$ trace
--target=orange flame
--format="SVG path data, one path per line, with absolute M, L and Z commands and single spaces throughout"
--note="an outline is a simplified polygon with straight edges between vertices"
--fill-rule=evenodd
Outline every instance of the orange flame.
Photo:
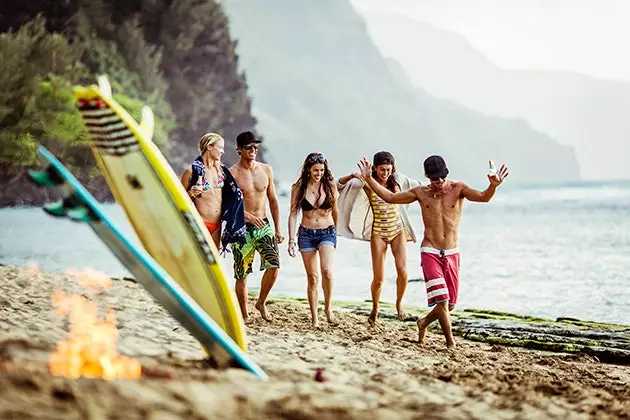
M 51 298 L 53 307 L 58 315 L 69 318 L 70 324 L 70 329 L 68 337 L 57 344 L 57 350 L 49 357 L 49 368 L 52 375 L 78 378 L 82 376 L 110 380 L 126 378 L 135 379 L 141 377 L 141 366 L 138 360 L 126 357 L 119 354 L 116 348 L 118 337 L 115 313 L 110 309 L 106 309 L 105 319 L 99 319 L 97 304 L 78 294 L 67 295 L 57 289 Z M 77 278 L 86 288 L 91 289 L 95 294 L 99 292 L 98 287 L 111 287 L 111 279 L 104 274 L 89 269 L 79 272 L 71 271 L 68 276 Z
M 104 273 L 88 268 L 82 270 L 78 270 L 73 268 L 69 268 L 66 273 L 67 273 L 68 277 L 75 279 L 85 288 L 96 294 L 100 293 L 99 289 L 111 287 L 112 283 L 111 278 Z

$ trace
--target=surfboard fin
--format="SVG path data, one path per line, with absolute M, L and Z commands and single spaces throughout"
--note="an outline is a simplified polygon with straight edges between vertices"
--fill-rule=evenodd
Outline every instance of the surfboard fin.
M 98 82 L 99 90 L 104 99 L 112 99 L 112 93 L 111 86 L 106 75 L 101 75 L 97 78 Z
M 57 186 L 62 184 L 63 180 L 51 165 L 47 169 L 43 170 L 29 170 L 27 174 L 30 179 L 35 183 L 42 186 L 49 187 Z
M 72 194 L 61 201 L 44 205 L 43 209 L 49 214 L 56 217 L 67 217 L 75 221 L 84 222 L 89 222 L 98 220 L 98 216 L 84 206 L 80 198 L 76 194 Z
M 150 107 L 145 105 L 142 109 L 141 114 L 141 118 L 140 127 L 146 137 L 146 140 L 152 140 L 154 132 L 154 116 L 153 112 Z
M 66 209 L 62 201 L 51 203 L 43 205 L 43 207 L 44 211 L 53 216 L 58 217 L 64 217 L 66 214 Z
M 90 222 L 94 220 L 94 219 L 91 215 L 89 210 L 85 207 L 81 206 L 82 207 L 77 207 L 73 209 L 69 209 L 67 212 L 67 216 L 71 219 L 75 221 L 84 222 Z

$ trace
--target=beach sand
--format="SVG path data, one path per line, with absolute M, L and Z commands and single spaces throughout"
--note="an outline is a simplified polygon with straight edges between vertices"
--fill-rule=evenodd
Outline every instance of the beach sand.
M 274 319 L 271 323 L 262 320 L 250 301 L 251 318 L 247 325 L 249 353 L 272 378 L 266 383 L 240 369 L 214 370 L 203 359 L 204 354 L 196 340 L 163 310 L 140 285 L 130 281 L 118 280 L 98 297 L 99 303 L 112 307 L 116 312 L 120 332 L 119 349 L 124 355 L 139 358 L 144 374 L 137 380 L 72 379 L 52 376 L 48 371 L 47 360 L 57 342 L 65 337 L 67 325 L 52 309 L 50 298 L 56 288 L 81 293 L 84 289 L 62 273 L 38 273 L 0 265 L 0 419 L 146 418 L 153 419 L 287 418 L 300 419 L 442 418 L 458 419 L 561 418 L 630 418 L 630 367 L 601 363 L 593 356 L 536 351 L 469 341 L 456 337 L 457 349 L 448 351 L 440 334 L 429 332 L 425 346 L 418 346 L 415 323 L 381 320 L 376 328 L 369 328 L 365 318 L 337 307 L 338 326 L 328 326 L 321 313 L 321 330 L 311 330 L 307 305 L 303 303 L 272 298 L 268 308 Z M 315 380 L 317 368 L 323 369 L 324 382 Z

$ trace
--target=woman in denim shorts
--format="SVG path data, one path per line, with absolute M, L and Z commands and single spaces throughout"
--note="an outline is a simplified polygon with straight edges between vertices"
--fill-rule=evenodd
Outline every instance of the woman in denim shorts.
M 337 240 L 336 228 L 337 220 L 337 201 L 338 193 L 335 181 L 328 165 L 327 159 L 320 153 L 310 153 L 306 158 L 302 166 L 300 178 L 292 185 L 290 214 L 288 220 L 289 241 L 288 250 L 290 256 L 295 257 L 296 253 L 296 246 L 295 233 L 298 214 L 302 212 L 302 218 L 297 234 L 297 245 L 302 257 L 307 276 L 307 295 L 311 313 L 312 327 L 318 327 L 318 281 L 321 276 L 325 305 L 325 315 L 329 323 L 336 324 L 331 309 L 331 300 L 333 281 L 332 269 Z

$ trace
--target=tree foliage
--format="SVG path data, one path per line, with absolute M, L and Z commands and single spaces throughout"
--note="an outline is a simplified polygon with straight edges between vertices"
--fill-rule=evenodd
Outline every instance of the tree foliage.
M 121 90 L 148 103 L 162 120 L 170 118 L 165 104 L 169 105 L 175 115 L 176 123 L 169 137 L 171 146 L 169 159 L 176 168 L 188 163 L 196 152 L 197 139 L 207 131 L 220 132 L 228 143 L 225 159 L 230 164 L 237 159 L 234 149 L 235 137 L 241 130 L 255 129 L 256 121 L 251 114 L 251 104 L 244 75 L 238 71 L 238 58 L 235 52 L 236 43 L 230 37 L 228 20 L 220 4 L 214 0 L 66 0 L 59 13 L 71 15 L 70 24 L 61 25 L 58 17 L 54 29 L 65 30 L 76 34 L 87 47 L 83 60 L 92 72 L 106 72 L 119 81 Z M 77 7 L 72 14 L 68 12 L 73 4 Z
M 159 49 L 148 44 L 144 40 L 142 32 L 138 26 L 137 19 L 128 20 L 115 31 L 104 30 L 97 25 L 92 24 L 95 18 L 85 11 L 81 11 L 75 16 L 78 37 L 81 43 L 85 48 L 82 60 L 93 74 L 107 74 L 114 91 L 124 93 L 120 98 L 133 98 L 141 102 L 132 101 L 120 104 L 137 119 L 141 116 L 139 111 L 145 103 L 151 107 L 156 117 L 154 142 L 168 157 L 170 149 L 169 133 L 175 126 L 175 115 L 165 97 L 167 87 L 159 68 L 161 57 Z M 98 35 L 100 29 L 112 38 L 111 40 Z M 134 109 L 128 109 L 130 105 L 134 105 Z
M 78 62 L 82 52 L 79 46 L 70 44 L 62 35 L 46 32 L 44 17 L 38 16 L 35 20 L 24 25 L 16 31 L 0 34 L 0 166 L 5 173 L 20 172 L 20 168 L 32 165 L 36 162 L 35 150 L 38 142 L 47 143 L 58 149 L 63 149 L 81 147 L 85 133 L 80 121 L 80 117 L 74 106 L 71 87 L 73 82 L 78 81 L 85 73 L 85 67 Z
M 37 144 L 42 143 L 49 147 L 76 170 L 80 180 L 100 189 L 104 184 L 93 184 L 91 175 L 95 174 L 93 157 L 86 143 L 86 135 L 74 105 L 72 85 L 94 83 L 97 74 L 107 74 L 117 100 L 137 119 L 143 104 L 150 105 L 156 115 L 155 140 L 177 171 L 189 163 L 197 154 L 198 138 L 207 131 L 222 133 L 227 143 L 225 159 L 228 164 L 236 161 L 234 145 L 237 132 L 256 128 L 244 75 L 238 72 L 238 58 L 235 52 L 236 43 L 230 38 L 227 18 L 217 0 L 39 0 L 31 0 L 25 4 L 2 2 L 0 6 L 0 160 L 0 184 L 13 183 L 26 168 L 35 164 Z

